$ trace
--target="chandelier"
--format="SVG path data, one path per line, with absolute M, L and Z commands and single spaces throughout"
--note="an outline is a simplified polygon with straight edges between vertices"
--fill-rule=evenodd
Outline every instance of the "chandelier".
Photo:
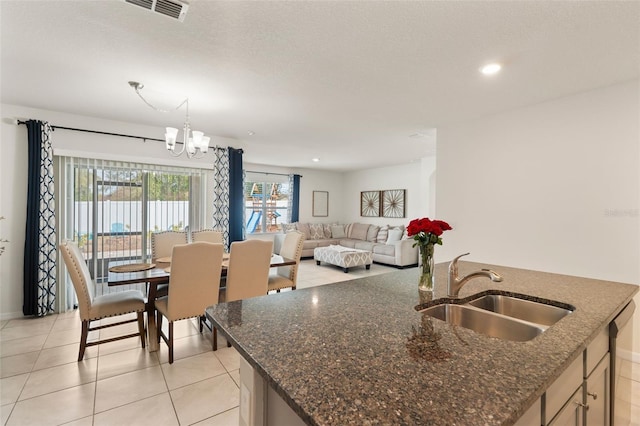
M 186 153 L 188 158 L 202 158 L 209 148 L 210 137 L 206 136 L 200 131 L 191 130 L 189 118 L 189 100 L 187 96 L 181 103 L 171 110 L 164 110 L 153 105 L 142 96 L 141 91 L 145 85 L 135 81 L 128 81 L 129 84 L 144 103 L 156 111 L 164 113 L 179 109 L 185 105 L 186 113 L 183 128 L 183 139 L 178 142 L 178 137 L 179 129 L 171 127 L 166 127 L 165 140 L 167 150 L 176 157 Z M 176 144 L 182 144 L 182 148 L 176 152 Z

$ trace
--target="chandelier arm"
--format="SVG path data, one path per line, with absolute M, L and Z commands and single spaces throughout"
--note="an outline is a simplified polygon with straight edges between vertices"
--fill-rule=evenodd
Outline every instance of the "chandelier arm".
M 188 114 L 188 98 L 185 98 L 180 104 L 175 107 L 171 109 L 164 109 L 156 107 L 144 98 L 139 89 L 139 87 L 135 86 L 137 87 L 133 87 L 136 93 L 143 102 L 148 106 L 154 110 L 158 112 L 167 113 L 176 110 L 180 109 L 183 105 L 187 104 L 187 116 Z

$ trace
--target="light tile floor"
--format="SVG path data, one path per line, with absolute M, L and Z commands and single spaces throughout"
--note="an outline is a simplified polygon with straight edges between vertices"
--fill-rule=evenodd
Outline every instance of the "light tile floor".
M 151 353 L 140 347 L 139 339 L 128 339 L 87 348 L 84 360 L 77 362 L 81 322 L 76 311 L 36 319 L 30 318 L 1 321 L 0 328 L 0 420 L 2 425 L 155 425 L 194 425 L 225 426 L 238 424 L 239 389 L 239 354 L 232 348 L 227 348 L 225 339 L 220 334 L 217 351 L 211 351 L 211 336 L 207 329 L 201 335 L 194 319 L 175 323 L 174 363 L 169 366 L 167 346 L 161 343 L 159 352 Z M 397 269 L 374 264 L 369 271 L 362 268 L 352 268 L 347 275 L 341 269 L 328 266 L 318 266 L 311 260 L 302 260 L 299 270 L 298 289 L 394 271 Z M 100 338 L 127 332 L 128 325 L 100 330 Z M 98 332 L 91 332 L 89 339 L 98 339 Z M 135 332 L 136 324 L 132 323 L 130 332 Z
M 88 348 L 84 360 L 76 363 L 80 333 L 80 321 L 76 311 L 35 319 L 30 318 L 1 321 L 0 328 L 0 420 L 2 425 L 72 425 L 79 426 L 138 425 L 196 425 L 225 426 L 238 424 L 239 389 L 239 354 L 232 348 L 227 348 L 225 339 L 220 335 L 217 352 L 211 351 L 211 335 L 207 332 L 200 334 L 195 321 L 187 320 L 175 323 L 175 362 L 169 366 L 166 344 L 161 343 L 159 352 L 151 353 L 140 347 L 138 339 L 128 339 Z M 353 267 L 347 275 L 339 267 L 317 266 L 313 260 L 302 260 L 299 270 L 298 289 L 390 272 L 397 269 L 375 264 L 368 270 Z M 640 426 L 640 364 L 626 363 L 623 368 L 624 379 L 632 381 L 632 426 Z M 123 327 L 101 330 L 102 338 L 114 332 L 121 333 Z

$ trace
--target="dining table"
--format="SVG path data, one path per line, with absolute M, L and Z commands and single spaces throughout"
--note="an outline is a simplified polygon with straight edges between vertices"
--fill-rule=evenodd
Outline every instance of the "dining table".
M 139 259 L 129 260 L 108 261 L 108 278 L 107 283 L 109 287 L 145 283 L 148 285 L 146 306 L 147 316 L 147 334 L 148 340 L 147 348 L 151 352 L 160 350 L 157 340 L 157 328 L 155 316 L 155 300 L 157 296 L 158 286 L 164 284 L 170 284 L 170 258 L 161 258 L 166 262 L 146 263 Z M 281 266 L 289 266 L 297 264 L 295 259 L 285 258 L 279 255 L 274 254 L 271 259 L 270 267 L 275 268 Z M 226 277 L 227 273 L 229 254 L 225 253 L 222 264 L 221 277 Z

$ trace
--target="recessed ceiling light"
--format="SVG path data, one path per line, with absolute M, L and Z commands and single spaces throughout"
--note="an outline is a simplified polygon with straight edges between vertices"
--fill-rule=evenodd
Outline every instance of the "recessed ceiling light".
M 313 158 L 312 161 L 314 162 L 318 162 L 321 160 L 318 158 Z
M 253 131 L 249 131 L 246 133 L 250 136 L 256 135 L 255 134 L 255 132 Z
M 502 68 L 501 64 L 497 63 L 493 63 L 483 66 L 479 71 L 485 75 L 493 75 L 499 72 Z

